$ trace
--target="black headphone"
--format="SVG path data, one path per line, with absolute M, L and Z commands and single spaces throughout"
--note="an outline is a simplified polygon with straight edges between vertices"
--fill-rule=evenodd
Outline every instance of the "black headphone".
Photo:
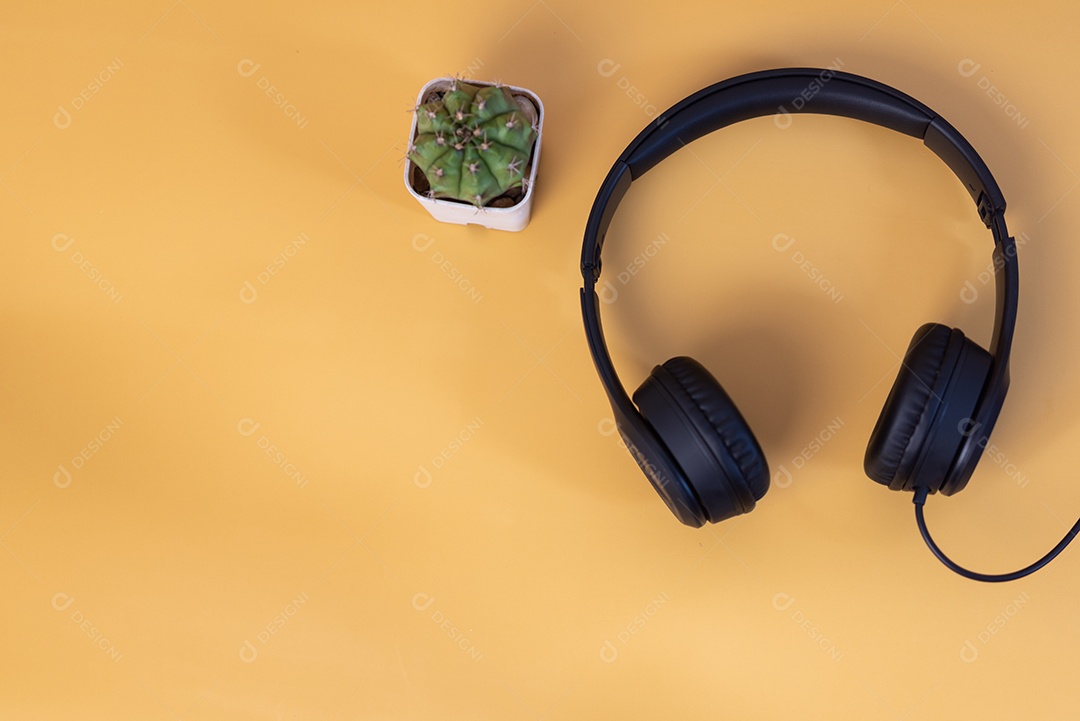
M 947 560 L 926 533 L 921 510 L 928 493 L 951 495 L 962 490 L 970 479 L 1000 412 L 1009 383 L 1009 355 L 1015 327 L 1018 297 L 1017 249 L 1004 221 L 1005 199 L 992 173 L 968 141 L 945 120 L 914 98 L 876 81 L 831 69 L 790 68 L 751 73 L 716 83 L 682 100 L 653 121 L 628 146 L 609 171 L 594 202 L 586 226 L 581 258 L 583 319 L 590 352 L 613 409 L 616 426 L 628 449 L 670 510 L 683 524 L 698 527 L 751 511 L 768 490 L 770 476 L 761 446 L 730 397 L 703 366 L 689 357 L 675 357 L 656 367 L 631 399 L 618 378 L 601 327 L 596 286 L 601 276 L 601 252 L 613 214 L 632 182 L 680 148 L 702 136 L 742 120 L 781 113 L 813 113 L 855 118 L 918 138 L 945 162 L 967 189 L 994 240 L 995 316 L 990 353 L 966 337 L 961 330 L 931 322 L 917 329 L 868 444 L 863 467 L 870 478 L 894 490 L 915 491 L 916 515 L 926 543 L 951 569 L 976 580 L 1001 581 L 1027 575 L 1051 560 L 1080 530 L 1080 521 L 1051 553 L 1022 571 L 994 576 L 970 572 Z

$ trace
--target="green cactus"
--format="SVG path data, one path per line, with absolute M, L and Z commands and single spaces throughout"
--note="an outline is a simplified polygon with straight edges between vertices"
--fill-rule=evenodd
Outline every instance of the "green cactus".
M 523 185 L 537 133 L 506 86 L 475 86 L 455 79 L 441 98 L 416 107 L 416 135 L 407 157 L 425 173 L 433 197 L 458 199 L 481 207 L 508 190 Z

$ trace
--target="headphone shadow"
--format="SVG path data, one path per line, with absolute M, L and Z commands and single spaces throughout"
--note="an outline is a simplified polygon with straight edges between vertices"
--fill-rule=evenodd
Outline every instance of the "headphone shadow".
M 1044 416 L 1046 399 L 1057 395 L 1055 378 L 1071 377 L 1073 364 L 1065 354 L 1044 354 L 1027 344 L 1060 343 L 1060 307 L 1070 296 L 1063 290 L 1073 286 L 1068 263 L 1059 262 L 1065 251 L 1034 243 L 1027 247 L 1026 231 L 1039 230 L 1039 236 L 1061 249 L 1072 236 L 1064 217 L 1048 216 L 1047 206 L 1065 190 L 1040 175 L 1033 159 L 1047 153 L 1038 135 L 1024 129 L 990 100 L 979 79 L 989 71 L 958 51 L 955 63 L 944 67 L 930 63 L 932 56 L 883 54 L 880 49 L 870 44 L 820 45 L 802 43 L 791 45 L 770 45 L 765 52 L 739 55 L 735 64 L 728 55 L 711 64 L 706 58 L 690 64 L 677 57 L 670 60 L 680 68 L 699 67 L 705 75 L 687 80 L 686 95 L 722 78 L 769 68 L 807 66 L 830 67 L 873 78 L 905 92 L 935 110 L 969 140 L 991 170 L 1009 202 L 1006 218 L 1010 233 L 1019 240 L 1021 288 L 1040 288 L 1040 297 L 1032 298 L 1030 290 L 1021 298 L 1011 365 L 1012 387 L 994 432 L 994 442 L 1015 450 L 1047 443 L 1047 424 L 1038 422 Z M 994 287 L 976 278 L 957 276 L 957 291 L 942 298 L 939 320 L 958 327 L 984 347 L 988 347 L 993 319 Z M 942 219 L 942 223 L 979 223 L 973 205 L 961 206 Z M 958 295 L 966 280 L 978 285 L 980 296 L 975 304 L 965 304 Z M 1060 112 L 1060 98 L 1048 91 L 1041 93 L 1048 114 Z M 1057 422 L 1053 433 L 1063 434 L 1076 424 Z M 987 231 L 987 264 L 989 268 L 990 235 Z M 1069 420 L 1080 417 L 1077 407 Z
M 813 401 L 832 361 L 830 351 L 820 343 L 820 337 L 843 337 L 844 318 L 822 306 L 814 291 L 803 292 L 796 288 L 770 286 L 739 297 L 738 306 L 755 308 L 753 317 L 732 313 L 726 317 L 716 312 L 712 330 L 700 330 L 673 340 L 669 326 L 648 319 L 678 313 L 669 305 L 658 315 L 657 308 L 665 303 L 644 293 L 626 293 L 619 297 L 619 314 L 608 314 L 609 335 L 632 350 L 617 353 L 616 365 L 628 392 L 632 394 L 655 366 L 677 355 L 690 356 L 702 364 L 721 385 L 739 410 L 768 457 L 802 442 L 808 423 L 814 422 Z M 730 300 L 720 301 L 715 298 L 707 301 L 686 294 L 666 301 L 683 307 L 733 307 Z

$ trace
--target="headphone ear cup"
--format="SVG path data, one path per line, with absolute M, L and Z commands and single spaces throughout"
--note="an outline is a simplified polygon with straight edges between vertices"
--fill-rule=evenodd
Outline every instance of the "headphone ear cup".
M 748 425 L 728 395 L 708 371 L 696 361 L 687 357 L 676 357 L 655 368 L 633 397 L 634 402 L 676 460 L 705 510 L 709 520 L 714 523 L 752 510 L 768 489 L 769 474 L 762 450 Z
M 964 336 L 961 330 L 929 322 L 918 329 L 906 352 L 898 375 L 870 437 L 864 460 L 864 470 L 871 479 L 894 490 L 912 490 L 919 486 L 926 486 L 933 492 L 940 490 L 965 440 L 965 422 L 972 418 L 990 372 L 991 358 L 988 352 Z

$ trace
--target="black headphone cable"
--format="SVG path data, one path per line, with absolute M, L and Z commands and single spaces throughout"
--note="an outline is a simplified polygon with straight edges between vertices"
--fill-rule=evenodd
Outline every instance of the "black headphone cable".
M 929 491 L 928 487 L 920 486 L 915 491 L 913 500 L 916 519 L 922 537 L 931 551 L 947 568 L 960 575 L 972 580 L 991 583 L 1013 581 L 1027 576 L 1040 569 L 1059 555 L 1080 532 L 1080 519 L 1076 522 L 1060 542 L 1044 556 L 1027 567 L 1009 573 L 999 574 L 985 574 L 974 572 L 960 566 L 947 557 L 932 539 L 925 522 L 923 511 L 924 504 Z

